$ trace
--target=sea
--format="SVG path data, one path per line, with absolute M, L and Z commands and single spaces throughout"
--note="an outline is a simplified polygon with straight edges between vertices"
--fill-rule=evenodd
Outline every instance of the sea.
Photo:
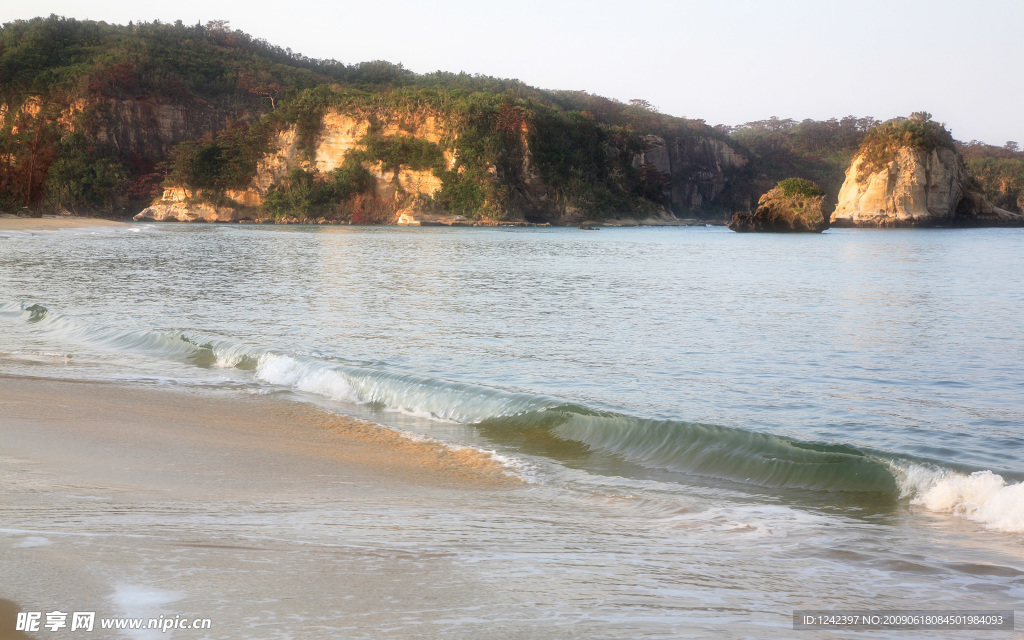
M 508 493 L 505 511 L 475 510 L 469 495 L 462 518 L 405 518 L 395 535 L 412 546 L 442 548 L 466 565 L 481 565 L 510 593 L 507 606 L 480 608 L 471 615 L 487 621 L 529 616 L 567 637 L 675 638 L 680 637 L 962 637 L 966 631 L 877 629 L 867 634 L 794 630 L 794 611 L 1011 611 L 1024 597 L 1024 229 L 831 229 L 820 235 L 736 234 L 720 226 L 656 228 L 465 228 L 132 224 L 58 231 L 0 232 L 0 375 L 90 380 L 189 392 L 270 395 L 371 421 L 409 437 L 487 451 L 522 486 Z M 283 519 L 273 535 L 325 541 L 345 534 L 337 528 L 290 530 Z M 1010 637 L 1012 632 L 974 632 L 971 637 Z

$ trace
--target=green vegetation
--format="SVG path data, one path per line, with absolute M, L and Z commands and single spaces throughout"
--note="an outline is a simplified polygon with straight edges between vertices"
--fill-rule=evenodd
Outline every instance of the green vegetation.
M 230 124 L 216 135 L 208 133 L 198 140 L 181 142 L 170 153 L 168 180 L 174 184 L 185 185 L 192 189 L 203 189 L 217 191 L 244 188 L 255 173 L 258 161 L 268 150 L 273 129 L 268 121 L 263 121 L 251 126 Z
M 975 141 L 959 146 L 969 172 L 976 181 L 987 198 L 996 206 L 1015 212 L 1024 211 L 1024 152 L 1021 152 L 1016 142 L 1008 142 L 1004 147 L 996 147 Z
M 372 184 L 372 175 L 357 162 L 350 161 L 325 176 L 316 171 L 306 171 L 297 167 L 291 170 L 287 181 L 281 185 L 271 185 L 261 209 L 275 219 L 292 216 L 302 219 L 333 215 L 337 213 L 337 205 L 352 196 L 367 190 Z
M 434 170 L 442 170 L 444 163 L 444 156 L 438 145 L 423 139 L 404 135 L 384 136 L 373 132 L 359 141 L 365 147 L 365 151 L 355 152 L 354 157 L 361 160 L 380 162 L 385 171 L 397 172 L 402 165 L 415 171 Z
M 782 180 L 777 184 L 777 188 L 781 191 L 782 195 L 788 198 L 792 198 L 798 196 L 805 198 L 824 196 L 826 192 L 812 181 L 802 178 L 795 177 Z
M 60 142 L 60 149 L 57 160 L 50 165 L 47 178 L 49 196 L 57 209 L 76 212 L 80 209 L 89 212 L 115 213 L 125 206 L 127 197 L 128 179 L 113 150 L 90 145 L 82 134 L 73 134 Z
M 614 129 L 602 126 L 579 111 L 566 112 L 549 109 L 534 114 L 530 136 L 530 148 L 545 183 L 561 194 L 567 204 L 571 203 L 585 210 L 590 217 L 600 217 L 619 211 L 628 210 L 630 192 L 624 174 L 617 175 L 618 180 L 610 180 L 616 158 L 609 158 L 607 151 Z M 628 165 L 615 167 L 625 172 L 633 169 Z
M 302 88 L 362 75 L 359 70 L 334 61 L 313 60 L 230 29 L 225 21 L 194 25 L 151 23 L 138 23 L 121 26 L 52 16 L 25 21 L 15 21 L 0 26 L 0 99 L 9 104 L 20 102 L 19 97 L 70 92 L 99 94 L 110 97 L 133 97 L 142 93 L 176 98 L 187 94 L 247 106 L 262 103 L 270 111 L 272 98 L 290 88 Z
M 941 124 L 931 120 L 931 114 L 924 112 L 916 112 L 906 119 L 901 118 L 888 121 L 870 130 L 865 137 L 858 152 L 864 157 L 863 166 L 867 174 L 879 170 L 894 159 L 894 155 L 900 148 L 908 148 L 929 153 L 940 148 L 956 149 L 955 142 L 947 129 Z
M 948 132 L 924 113 L 883 125 L 871 118 L 795 122 L 774 118 L 737 127 L 709 127 L 701 120 L 668 116 L 644 100 L 617 101 L 579 91 L 545 91 L 512 80 L 460 73 L 417 74 L 384 60 L 354 64 L 311 59 L 232 29 L 223 20 L 200 24 L 132 23 L 122 26 L 50 16 L 0 25 L 0 209 L 59 209 L 85 213 L 129 214 L 147 205 L 164 185 L 183 186 L 208 202 L 224 202 L 230 190 L 246 188 L 278 133 L 293 126 L 302 167 L 268 192 L 264 209 L 270 216 L 349 215 L 367 220 L 387 219 L 386 212 L 360 208 L 373 181 L 366 168 L 378 162 L 384 171 L 431 171 L 442 183 L 429 205 L 471 218 L 531 215 L 535 220 L 637 216 L 672 208 L 689 216 L 692 202 L 703 202 L 700 212 L 713 215 L 749 202 L 776 182 L 795 175 L 816 182 L 833 202 L 852 158 L 860 148 L 880 163 L 900 144 L 926 149 L 953 145 Z M 1024 156 L 1014 149 L 1001 156 L 982 144 L 966 158 L 984 191 L 1000 206 L 1019 209 L 1024 191 Z M 311 169 L 328 109 L 369 122 L 369 133 L 341 168 L 324 175 Z M 721 169 L 720 152 L 727 146 L 750 160 L 744 168 Z M 443 137 L 435 144 L 414 133 L 430 117 Z M 663 145 L 656 160 L 649 152 L 652 144 Z
M 879 124 L 879 120 L 869 117 L 848 116 L 841 119 L 832 119 L 825 121 L 805 120 L 801 122 L 777 118 L 747 123 L 731 131 L 731 137 L 751 158 L 751 180 L 757 183 L 755 192 L 765 192 L 772 185 L 788 176 L 802 176 L 820 185 L 825 192 L 828 205 L 833 207 L 845 177 L 845 173 L 868 131 Z

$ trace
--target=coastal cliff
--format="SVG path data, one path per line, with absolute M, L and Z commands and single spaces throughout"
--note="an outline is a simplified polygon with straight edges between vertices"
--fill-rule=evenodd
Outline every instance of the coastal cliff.
M 871 132 L 848 169 L 831 222 L 835 226 L 884 227 L 917 226 L 987 226 L 1018 225 L 1024 223 L 1022 215 L 992 206 L 971 179 L 961 156 L 944 127 L 920 115 L 915 118 L 887 123 Z
M 274 210 L 266 208 L 268 197 L 297 188 L 296 181 L 309 176 L 319 183 L 326 183 L 333 172 L 344 169 L 348 163 L 355 162 L 366 173 L 363 188 L 313 213 L 335 214 L 319 217 L 320 221 L 336 220 L 339 214 L 350 216 L 373 209 L 375 221 L 420 224 L 416 216 L 437 213 L 432 205 L 432 196 L 443 187 L 441 180 L 429 169 L 417 169 L 401 162 L 389 166 L 385 160 L 363 160 L 372 142 L 367 142 L 374 126 L 376 138 L 417 140 L 435 146 L 441 141 L 442 133 L 435 116 L 422 116 L 397 122 L 402 114 L 390 114 L 394 117 L 383 124 L 379 118 L 373 120 L 329 110 L 323 114 L 315 144 L 308 150 L 303 148 L 298 126 L 290 125 L 274 133 L 265 153 L 257 160 L 252 178 L 243 187 L 234 189 L 190 189 L 186 186 L 167 185 L 158 199 L 134 217 L 135 220 L 192 222 L 283 221 L 316 221 L 318 217 L 274 216 Z M 442 167 L 450 169 L 454 162 L 453 154 L 440 152 Z
M 191 169 L 207 156 L 227 157 L 223 150 L 230 142 L 211 138 L 203 145 L 188 147 L 172 157 L 172 170 L 161 196 L 134 218 L 138 220 L 277 221 L 421 224 L 480 224 L 533 223 L 578 224 L 584 221 L 624 217 L 639 209 L 647 219 L 674 220 L 676 216 L 717 215 L 737 199 L 732 177 L 747 161 L 723 141 L 706 137 L 646 135 L 585 120 L 564 124 L 565 113 L 505 98 L 477 97 L 456 109 L 444 105 L 449 96 L 443 93 L 431 96 L 435 105 L 368 110 L 345 92 L 320 90 L 315 102 L 334 101 L 338 105 L 323 108 L 312 120 L 300 99 L 292 111 L 257 125 L 270 127 L 246 182 L 210 181 L 208 163 L 201 176 Z M 579 146 L 591 146 L 596 154 L 574 158 Z
M 700 218 L 721 220 L 734 211 L 748 209 L 753 197 L 746 176 L 748 160 L 723 132 L 700 121 L 663 115 L 641 99 L 625 103 L 585 93 L 539 90 L 517 81 L 442 72 L 420 75 L 382 61 L 350 65 L 308 58 L 255 39 L 220 22 L 198 25 L 143 23 L 121 26 L 53 17 L 0 25 L 0 210 L 132 215 L 151 220 L 320 220 L 370 223 L 463 218 L 476 222 L 576 224 L 587 220 Z

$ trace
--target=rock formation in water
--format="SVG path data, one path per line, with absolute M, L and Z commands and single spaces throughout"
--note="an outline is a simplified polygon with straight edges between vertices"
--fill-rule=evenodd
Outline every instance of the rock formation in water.
M 798 178 L 792 178 L 782 181 L 774 188 L 760 197 L 756 211 L 752 214 L 736 213 L 728 225 L 734 232 L 772 232 L 783 233 L 802 232 L 819 233 L 828 228 L 828 220 L 823 211 L 824 191 L 811 181 Z
M 888 122 L 869 133 L 847 172 L 831 222 L 832 226 L 887 227 L 916 226 L 998 226 L 1023 224 L 1023 216 L 993 206 L 973 183 L 951 137 L 943 126 L 929 120 L 926 114 L 916 114 L 909 119 Z

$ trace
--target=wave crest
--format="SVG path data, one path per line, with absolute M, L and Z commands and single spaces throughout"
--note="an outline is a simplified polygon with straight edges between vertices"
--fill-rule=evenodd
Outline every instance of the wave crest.
M 993 530 L 1014 533 L 1024 532 L 1024 483 L 1008 483 L 1004 477 L 989 470 L 978 471 L 968 474 L 940 468 L 911 464 L 894 469 L 899 484 L 901 497 L 909 499 L 911 503 L 937 513 L 948 513 L 971 520 Z

